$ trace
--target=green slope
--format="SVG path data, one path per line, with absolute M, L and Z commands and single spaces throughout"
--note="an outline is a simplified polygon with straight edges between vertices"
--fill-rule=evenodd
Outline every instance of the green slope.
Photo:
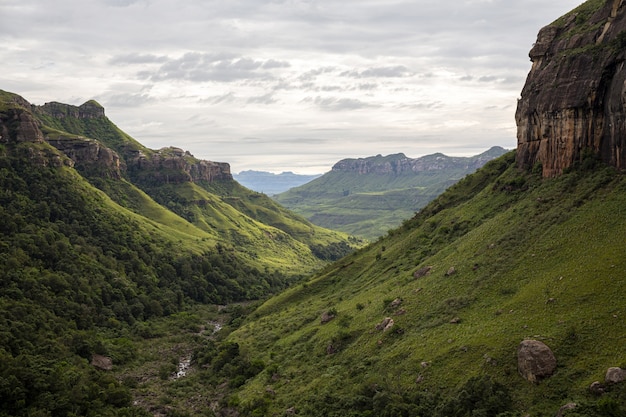
M 308 222 L 281 209 L 272 222 L 286 224 L 284 231 L 270 224 L 266 214 L 257 219 L 228 202 L 231 196 L 213 194 L 209 184 L 181 183 L 169 190 L 174 198 L 190 198 L 187 206 L 175 202 L 173 209 L 149 194 L 153 189 L 133 183 L 133 178 L 115 165 L 114 155 L 102 142 L 111 143 L 123 152 L 149 152 L 105 119 L 79 119 L 71 115 L 78 110 L 61 104 L 56 107 L 69 111 L 61 123 L 33 114 L 33 107 L 21 97 L 0 90 L 0 416 L 25 416 L 46 415 L 139 416 L 152 415 L 133 405 L 132 384 L 98 369 L 89 362 L 97 355 L 107 355 L 117 369 L 145 359 L 143 347 L 151 348 L 155 339 L 165 333 L 156 323 L 166 321 L 174 331 L 188 328 L 193 306 L 248 301 L 264 297 L 292 285 L 301 275 L 323 266 L 327 262 L 315 253 L 318 245 L 331 246 L 348 241 L 344 235 L 311 226 Z M 276 207 L 274 202 L 251 204 L 251 192 L 226 180 L 241 194 L 247 210 Z M 100 151 L 97 158 L 80 160 L 77 154 Z M 95 103 L 87 103 L 96 112 L 100 111 Z M 297 230 L 297 239 L 288 234 Z
M 182 177 L 179 168 L 162 166 L 143 168 L 129 162 L 139 154 L 149 158 L 158 154 L 171 157 L 174 153 L 173 149 L 150 150 L 125 133 L 104 116 L 104 109 L 93 100 L 78 107 L 55 102 L 32 107 L 34 114 L 42 124 L 46 137 L 60 138 L 65 141 L 93 139 L 115 150 L 128 167 L 122 180 L 103 178 L 102 172 L 92 172 L 87 168 L 77 165 L 77 169 L 93 184 L 104 191 L 122 205 L 150 219 L 173 222 L 172 227 L 189 228 L 190 224 L 210 236 L 212 240 L 235 250 L 252 266 L 262 269 L 266 268 L 290 275 L 302 275 L 320 267 L 325 261 L 337 259 L 362 244 L 356 239 L 349 239 L 347 234 L 328 230 L 312 224 L 302 217 L 289 212 L 264 195 L 250 191 L 231 179 L 221 179 L 210 182 L 178 181 L 171 183 L 154 179 L 166 173 L 171 177 Z M 186 153 L 181 158 L 191 165 L 203 162 Z M 80 117 L 87 111 L 91 117 Z M 180 219 L 187 220 L 181 225 Z
M 601 415 L 608 410 L 623 413 L 619 405 L 626 397 L 626 388 L 621 385 L 600 400 L 586 390 L 593 381 L 602 381 L 607 368 L 626 364 L 624 346 L 626 306 L 622 298 L 626 277 L 626 178 L 612 169 L 599 166 L 591 170 L 574 170 L 560 178 L 547 181 L 515 169 L 511 153 L 456 184 L 414 217 L 376 243 L 344 259 L 303 283 L 264 303 L 232 337 L 251 358 L 265 361 L 268 369 L 250 381 L 235 395 L 240 408 L 249 412 L 280 413 L 292 407 L 301 415 L 442 415 L 496 415 L 495 410 L 486 414 L 466 414 L 458 395 L 482 385 L 485 402 L 503 386 L 512 401 L 496 409 L 516 415 L 553 416 L 565 402 L 578 402 L 591 415 Z M 553 349 L 559 365 L 554 376 L 535 386 L 517 375 L 516 347 L 525 338 L 541 339 Z M 391 331 L 382 332 L 375 328 L 387 316 L 396 322 Z M 413 273 L 427 266 L 432 268 L 428 275 L 416 279 Z M 337 316 L 325 325 L 320 318 L 325 311 Z M 390 307 L 395 299 L 401 300 L 400 306 Z M 482 407 L 472 402 L 474 412 Z
M 476 169 L 482 163 L 499 156 L 506 151 L 501 148 L 495 147 L 479 155 L 470 158 L 450 157 L 440 154 L 429 155 L 416 159 L 411 159 L 401 154 L 340 161 L 330 172 L 304 185 L 274 196 L 279 203 L 305 217 L 315 224 L 372 240 L 399 226 L 403 220 L 409 219 L 421 208 L 440 194 L 451 185 Z M 406 168 L 412 164 L 414 169 Z

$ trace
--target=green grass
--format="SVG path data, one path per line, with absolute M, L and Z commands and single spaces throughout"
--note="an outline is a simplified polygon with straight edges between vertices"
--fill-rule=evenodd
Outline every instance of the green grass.
M 586 389 L 592 381 L 601 380 L 606 369 L 626 362 L 621 343 L 626 332 L 623 318 L 626 312 L 621 295 L 626 278 L 626 263 L 622 255 L 626 247 L 626 179 L 609 168 L 571 172 L 558 179 L 546 180 L 516 171 L 510 155 L 488 165 L 485 169 L 456 185 L 411 220 L 367 248 L 345 258 L 309 280 L 265 302 L 231 338 L 244 346 L 251 356 L 275 365 L 285 377 L 271 385 L 277 396 L 271 400 L 273 410 L 304 407 L 307 401 L 331 387 L 345 399 L 355 397 L 354 389 L 366 381 L 411 392 L 421 390 L 451 394 L 473 376 L 487 375 L 511 388 L 517 411 L 534 415 L 552 415 L 567 401 L 592 401 Z M 535 387 L 517 375 L 515 353 L 518 343 L 527 337 L 543 340 L 554 350 L 559 364 L 555 376 Z M 236 396 L 244 403 L 253 403 L 267 384 L 262 375 L 246 385 Z M 394 318 L 396 331 L 382 333 L 374 328 L 386 316 Z M 384 307 L 395 298 L 401 298 L 404 314 L 396 315 Z M 430 276 L 414 279 L 412 273 L 425 265 L 433 266 Z M 319 322 L 323 311 L 335 309 L 338 317 L 326 324 Z M 327 354 L 329 344 L 336 346 L 337 353 Z M 445 276 L 449 268 L 454 266 L 456 274 Z M 461 320 L 459 324 L 450 324 L 455 317 Z M 414 381 L 421 375 L 419 387 Z

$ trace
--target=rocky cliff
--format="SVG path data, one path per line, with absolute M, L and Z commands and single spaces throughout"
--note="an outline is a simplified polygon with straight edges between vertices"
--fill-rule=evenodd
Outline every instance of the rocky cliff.
M 591 155 L 620 169 L 626 168 L 626 71 L 624 65 L 626 54 L 626 0 L 590 0 L 558 20 L 540 30 L 537 40 L 529 54 L 532 66 L 518 104 L 516 115 L 518 144 L 517 151 L 517 165 L 526 169 L 541 165 L 544 178 L 560 175 L 563 170 Z
M 233 179 L 229 163 L 223 163 L 196 159 L 190 153 L 179 148 L 169 147 L 148 154 L 140 151 L 128 156 L 126 160 L 130 173 L 140 182 L 150 184 L 176 183 L 205 181 L 210 182 Z
M 32 105 L 20 96 L 0 91 L 0 143 L 19 142 L 47 142 L 67 157 L 64 163 L 74 166 L 85 175 L 118 179 L 128 174 L 135 180 L 145 184 L 155 185 L 169 183 L 233 180 L 229 164 L 196 159 L 190 153 L 178 148 L 164 148 L 156 151 L 144 147 L 123 133 L 106 117 L 104 108 L 93 99 L 79 106 L 75 106 L 57 102 L 50 102 L 40 106 Z
M 505 153 L 507 151 L 500 147 L 493 147 L 482 154 L 471 157 L 452 157 L 439 153 L 413 159 L 408 157 L 401 153 L 387 156 L 378 155 L 373 157 L 353 159 L 345 159 L 338 162 L 332 167 L 332 171 L 355 172 L 359 174 L 402 175 L 412 175 L 429 171 L 439 171 L 453 169 L 475 170 L 481 167 L 488 161 Z
M 40 106 L 33 105 L 32 107 L 35 112 L 41 112 L 49 115 L 55 118 L 62 119 L 68 117 L 72 117 L 78 119 L 86 119 L 105 118 L 105 113 L 104 108 L 94 100 L 90 100 L 80 106 L 75 106 L 57 102 L 50 102 Z

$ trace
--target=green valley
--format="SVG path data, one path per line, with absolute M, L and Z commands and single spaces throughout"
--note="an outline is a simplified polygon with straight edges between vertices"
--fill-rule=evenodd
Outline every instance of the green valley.
M 626 248 L 626 178 L 611 167 L 589 164 L 593 169 L 576 168 L 556 180 L 543 180 L 536 174 L 521 172 L 514 166 L 514 153 L 509 153 L 453 186 L 409 221 L 368 247 L 350 255 L 307 281 L 267 301 L 231 336 L 252 359 L 265 361 L 267 369 L 235 393 L 239 406 L 250 414 L 273 415 L 296 409 L 296 414 L 315 416 L 365 415 L 434 416 L 467 415 L 553 416 L 561 406 L 571 401 L 584 407 L 586 416 L 621 415 L 625 412 L 626 388 L 622 385 L 609 388 L 602 399 L 587 390 L 593 381 L 603 381 L 606 369 L 626 364 L 621 342 L 626 331 L 623 318 L 626 313 L 621 295 L 626 269 L 622 254 Z M 516 349 L 524 339 L 538 339 L 552 348 L 559 364 L 553 376 L 535 385 L 518 375 Z
M 482 166 L 487 162 L 507 152 L 502 148 L 494 147 L 484 153 L 471 157 L 450 157 L 440 153 L 421 157 L 416 159 L 408 158 L 403 154 L 344 160 L 337 162 L 332 170 L 306 184 L 289 190 L 274 197 L 281 204 L 305 217 L 315 224 L 372 240 L 399 226 L 403 221 L 409 219 L 420 209 L 454 183 Z

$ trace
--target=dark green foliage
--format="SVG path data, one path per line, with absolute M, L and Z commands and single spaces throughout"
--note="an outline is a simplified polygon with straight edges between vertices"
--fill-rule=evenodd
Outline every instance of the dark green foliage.
M 116 332 L 147 319 L 176 313 L 192 302 L 221 303 L 256 298 L 286 285 L 281 274 L 260 271 L 239 260 L 233 251 L 208 251 L 201 255 L 174 250 L 171 243 L 145 233 L 142 225 L 127 213 L 109 209 L 105 198 L 76 177 L 71 171 L 28 164 L 29 147 L 9 144 L 0 160 L 0 309 L 0 413 L 19 416 L 40 411 L 57 415 L 107 415 L 109 409 L 119 412 L 130 405 L 129 389 L 89 366 L 88 361 L 93 353 L 108 354 L 118 366 L 132 361 L 137 352 L 129 340 L 119 338 L 110 343 L 103 343 L 103 331 Z
M 342 258 L 350 253 L 354 250 L 347 242 L 336 242 L 326 245 L 311 245 L 310 248 L 313 254 L 320 259 L 328 261 L 335 261 Z
M 399 389 L 389 384 L 369 382 L 359 387 L 355 392 L 347 397 L 329 390 L 314 396 L 310 396 L 302 406 L 301 414 L 306 416 L 405 417 L 489 417 L 504 416 L 506 412 L 512 409 L 512 403 L 510 395 L 505 387 L 488 376 L 471 378 L 458 390 L 447 396 L 436 395 L 415 389 Z
M 457 394 L 446 400 L 438 409 L 438 415 L 449 417 L 494 417 L 511 409 L 512 401 L 509 391 L 504 385 L 494 381 L 488 377 L 473 377 L 464 384 Z
M 265 365 L 262 361 L 256 360 L 251 361 L 240 353 L 240 347 L 237 343 L 227 342 L 217 344 L 207 339 L 203 345 L 194 352 L 193 359 L 195 365 L 202 369 L 206 369 L 201 374 L 200 378 L 216 386 L 226 379 L 230 388 L 236 388 L 244 384 L 248 379 L 253 377 L 263 371 Z

